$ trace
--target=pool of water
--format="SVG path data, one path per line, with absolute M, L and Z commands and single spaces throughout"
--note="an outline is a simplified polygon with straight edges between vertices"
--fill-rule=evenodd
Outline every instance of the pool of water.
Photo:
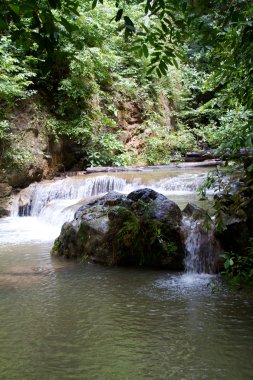
M 146 379 L 183 380 L 200 379 L 217 380 L 248 380 L 253 378 L 253 304 L 251 298 L 240 294 L 233 294 L 223 289 L 214 293 L 209 283 L 216 279 L 207 275 L 189 275 L 182 273 L 126 268 L 109 268 L 89 263 L 51 259 L 50 252 L 53 240 L 59 231 L 40 222 L 35 218 L 4 218 L 0 223 L 0 379 L 37 380 L 79 379 L 124 380 Z

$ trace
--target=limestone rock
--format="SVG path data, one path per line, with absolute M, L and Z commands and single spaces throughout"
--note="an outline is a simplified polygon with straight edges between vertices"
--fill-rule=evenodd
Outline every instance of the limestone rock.
M 131 193 L 127 196 L 114 192 L 110 193 L 99 199 L 81 207 L 76 213 L 73 221 L 63 225 L 60 236 L 56 240 L 52 252 L 53 254 L 69 258 L 76 257 L 84 257 L 108 265 L 141 265 L 155 267 L 161 267 L 173 269 L 182 269 L 184 253 L 180 235 L 181 211 L 177 205 L 162 195 L 150 189 L 142 189 Z
M 9 184 L 5 182 L 6 183 L 0 183 L 0 198 L 4 198 L 10 196 L 11 194 L 12 188 Z

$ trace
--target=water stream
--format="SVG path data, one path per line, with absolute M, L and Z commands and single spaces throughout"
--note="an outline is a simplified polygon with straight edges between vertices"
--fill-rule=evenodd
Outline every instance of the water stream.
M 242 295 L 234 295 L 225 290 L 215 293 L 210 285 L 213 275 L 193 273 L 182 273 L 126 268 L 108 268 L 93 264 L 52 259 L 49 252 L 54 238 L 58 235 L 61 223 L 72 218 L 74 211 L 83 200 L 94 196 L 99 187 L 99 194 L 112 189 L 127 193 L 136 187 L 147 186 L 158 189 L 183 207 L 188 201 L 197 199 L 195 192 L 197 182 L 203 178 L 203 172 L 194 171 L 185 173 L 122 173 L 108 177 L 89 176 L 89 185 L 84 178 L 74 178 L 37 185 L 28 194 L 23 193 L 23 202 L 30 205 L 29 216 L 18 218 L 18 198 L 13 206 L 13 217 L 0 219 L 0 379 L 43 380 L 80 379 L 123 380 L 154 379 L 189 380 L 193 379 L 250 380 L 253 375 L 253 307 L 252 298 Z M 181 188 L 176 183 L 184 182 Z

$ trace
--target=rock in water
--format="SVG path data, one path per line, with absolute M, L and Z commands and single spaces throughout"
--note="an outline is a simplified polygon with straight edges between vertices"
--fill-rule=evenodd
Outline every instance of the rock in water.
M 180 234 L 180 227 L 182 215 L 178 206 L 161 194 L 147 188 L 135 191 L 126 196 L 115 192 L 109 193 L 93 202 L 83 206 L 77 211 L 72 222 L 64 224 L 60 235 L 55 241 L 52 254 L 69 258 L 76 257 L 84 257 L 108 265 L 141 265 L 153 267 L 162 267 L 170 269 L 183 269 L 184 252 Z

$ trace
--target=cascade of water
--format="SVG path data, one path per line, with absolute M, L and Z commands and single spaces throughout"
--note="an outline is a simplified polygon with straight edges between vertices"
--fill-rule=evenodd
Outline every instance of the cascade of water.
M 217 252 L 219 252 L 219 245 L 214 235 L 214 230 L 213 226 L 209 226 L 207 230 L 203 225 L 203 221 L 196 220 L 190 219 L 185 219 L 183 223 L 184 223 L 184 230 L 186 235 L 185 244 L 186 257 L 184 262 L 185 266 L 185 271 L 192 274 L 197 273 L 215 273 L 217 268 Z
M 197 174 L 187 173 L 155 181 L 151 175 L 149 179 L 146 173 L 146 181 L 144 182 L 140 173 L 136 173 L 136 177 L 132 176 L 127 180 L 117 176 L 105 175 L 100 175 L 93 177 L 81 176 L 69 177 L 55 181 L 45 181 L 31 185 L 27 188 L 22 190 L 17 196 L 13 204 L 12 216 L 38 216 L 44 222 L 56 225 L 62 225 L 64 222 L 72 219 L 77 208 L 80 207 L 80 202 L 88 201 L 93 197 L 99 196 L 111 191 L 118 191 L 127 194 L 139 188 L 148 187 L 153 189 L 165 195 L 174 194 L 194 192 L 203 179 L 204 174 Z
M 122 191 L 126 185 L 126 181 L 123 179 L 111 176 L 100 176 L 95 178 L 83 179 L 78 179 L 68 178 L 52 182 L 45 182 L 31 186 L 20 192 L 18 200 L 18 216 L 37 216 L 41 213 L 42 209 L 55 200 L 76 200 L 76 201 L 105 193 L 109 191 Z
M 203 181 L 205 177 L 205 174 L 193 174 L 185 173 L 187 174 L 178 175 L 177 177 L 167 178 L 161 180 L 154 186 L 158 189 L 160 189 L 168 191 L 197 191 L 199 186 L 200 186 Z

